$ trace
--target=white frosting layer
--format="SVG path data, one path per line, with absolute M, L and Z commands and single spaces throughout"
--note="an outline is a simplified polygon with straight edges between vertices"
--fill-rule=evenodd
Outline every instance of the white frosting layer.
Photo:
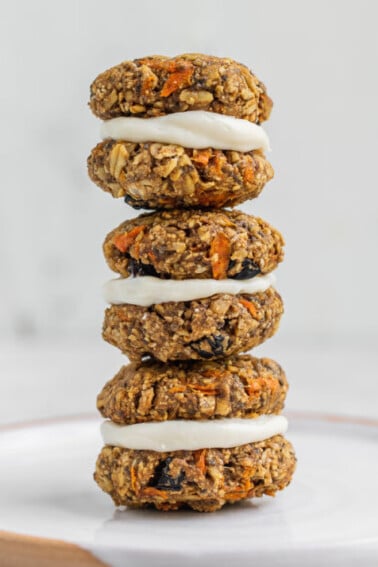
M 207 279 L 164 280 L 151 276 L 145 276 L 113 279 L 107 282 L 103 287 L 105 301 L 111 304 L 122 304 L 127 303 L 146 307 L 155 304 L 170 302 L 189 301 L 212 296 L 216 294 L 223 293 L 235 295 L 243 293 L 251 294 L 265 291 L 275 283 L 275 276 L 272 272 L 263 276 L 257 276 L 253 278 L 244 280 L 226 279 L 221 280 Z
M 159 422 L 152 422 L 129 425 L 119 425 L 109 421 L 102 422 L 101 429 L 103 440 L 106 445 L 118 446 L 130 449 L 159 451 L 194 450 L 208 448 L 228 448 L 264 440 L 278 434 L 285 434 L 288 424 L 286 417 L 279 415 L 262 415 L 253 419 L 232 418 L 200 421 L 192 420 L 175 420 Z
M 101 127 L 101 137 L 138 143 L 155 142 L 180 145 L 185 147 L 198 149 L 205 148 L 212 148 L 245 152 L 257 149 L 270 150 L 268 136 L 261 126 L 247 120 L 205 111 L 186 111 L 152 118 L 120 117 L 104 121 Z

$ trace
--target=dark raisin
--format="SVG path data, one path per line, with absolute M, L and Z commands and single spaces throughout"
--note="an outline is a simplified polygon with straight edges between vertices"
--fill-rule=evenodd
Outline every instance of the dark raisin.
M 203 345 L 204 338 L 199 341 L 190 343 L 190 347 L 202 358 L 205 359 L 209 359 L 213 358 L 213 354 L 211 352 L 203 350 L 204 349 L 200 347 Z
M 138 276 L 152 276 L 159 277 L 155 269 L 152 265 L 144 264 L 138 261 L 131 257 L 128 260 L 128 270 L 130 274 L 135 277 Z
M 152 480 L 149 485 L 160 490 L 164 490 L 177 491 L 181 490 L 182 486 L 182 482 L 185 477 L 185 472 L 181 471 L 179 475 L 174 478 L 169 475 L 169 466 L 173 458 L 169 457 L 159 463 L 159 464 L 155 469 L 154 476 Z
M 193 349 L 201 358 L 206 359 L 211 359 L 213 358 L 213 354 L 198 347 L 196 346 L 198 345 L 191 345 Z
M 210 346 L 214 355 L 223 355 L 224 349 L 223 350 L 223 345 L 224 337 L 221 335 L 218 335 L 214 336 L 206 337 L 206 339 Z
M 211 359 L 214 355 L 219 356 L 223 355 L 224 350 L 223 345 L 225 339 L 222 335 L 218 335 L 214 336 L 212 335 L 199 340 L 201 341 L 194 342 L 190 344 L 191 348 L 200 356 L 205 359 Z M 205 340 L 207 342 L 211 350 L 211 352 L 202 348 Z
M 134 199 L 130 196 L 129 195 L 125 195 L 124 200 L 125 203 L 129 205 L 135 209 L 147 209 L 151 208 L 143 201 L 139 201 Z
M 248 258 L 242 261 L 242 269 L 236 274 L 228 276 L 233 279 L 241 280 L 248 279 L 252 278 L 259 274 L 261 271 L 258 265 Z M 229 265 L 229 271 L 235 265 L 235 261 L 233 259 Z

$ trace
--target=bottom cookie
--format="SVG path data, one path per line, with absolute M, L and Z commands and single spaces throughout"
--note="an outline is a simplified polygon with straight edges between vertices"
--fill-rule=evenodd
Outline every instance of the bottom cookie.
M 225 504 L 266 494 L 272 496 L 290 483 L 295 467 L 296 460 L 292 444 L 281 435 L 276 435 L 268 439 L 228 449 L 204 449 L 193 451 L 180 451 L 162 452 L 126 449 L 113 446 L 104 446 L 98 457 L 94 477 L 100 488 L 109 494 L 116 505 L 126 505 L 130 507 L 143 507 L 154 506 L 161 511 L 174 510 L 187 506 L 198 511 L 209 512 L 218 510 Z

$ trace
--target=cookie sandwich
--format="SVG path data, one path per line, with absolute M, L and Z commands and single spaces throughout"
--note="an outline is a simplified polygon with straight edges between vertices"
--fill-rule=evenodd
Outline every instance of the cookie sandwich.
M 264 155 L 269 148 L 268 137 L 260 124 L 269 117 L 272 103 L 262 82 L 246 67 L 230 59 L 197 54 L 187 54 L 171 58 L 157 56 L 127 61 L 100 74 L 91 85 L 90 107 L 94 114 L 103 121 L 101 131 L 102 141 L 92 151 L 88 159 L 88 169 L 91 180 L 114 197 L 123 197 L 127 203 L 135 208 L 222 207 L 235 205 L 259 195 L 265 185 L 273 176 L 273 168 Z
M 119 226 L 105 238 L 104 253 L 109 267 L 122 276 L 107 283 L 105 287 L 105 297 L 111 305 L 106 311 L 103 332 L 104 339 L 118 347 L 132 360 L 140 360 L 147 355 L 163 361 L 219 358 L 245 351 L 261 343 L 275 333 L 283 310 L 282 299 L 273 286 L 274 278 L 272 272 L 283 258 L 283 239 L 279 232 L 264 221 L 235 210 L 195 211 L 178 209 L 140 216 Z
M 284 437 L 288 422 L 281 414 L 288 386 L 283 369 L 274 360 L 254 358 L 246 354 L 215 361 L 180 362 L 164 364 L 156 361 L 132 364 L 123 367 L 113 379 L 107 383 L 98 397 L 97 406 L 103 417 L 102 433 L 105 444 L 97 460 L 95 478 L 100 487 L 111 496 L 116 505 L 143 507 L 152 505 L 161 510 L 171 510 L 186 507 L 201 511 L 214 511 L 226 504 L 265 494 L 272 496 L 290 482 L 295 466 L 295 458 L 292 446 Z

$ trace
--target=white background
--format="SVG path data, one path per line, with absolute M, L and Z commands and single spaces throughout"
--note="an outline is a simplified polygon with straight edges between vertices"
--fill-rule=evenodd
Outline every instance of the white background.
M 43 372 L 58 380 L 59 358 L 46 369 L 43 363 L 47 341 L 60 345 L 57 352 L 64 358 L 64 343 L 92 345 L 98 359 L 116 361 L 114 366 L 106 362 L 94 370 L 92 385 L 99 386 L 117 369 L 119 354 L 99 340 L 103 308 L 100 287 L 112 275 L 106 267 L 100 247 L 106 233 L 127 217 L 138 214 L 119 200 L 114 200 L 86 179 L 86 156 L 99 139 L 99 124 L 87 106 L 89 85 L 99 72 L 124 60 L 157 53 L 170 55 L 194 51 L 232 57 L 248 65 L 264 81 L 275 104 L 270 121 L 266 125 L 273 150 L 269 157 L 277 173 L 258 200 L 241 206 L 245 211 L 261 215 L 282 231 L 287 241 L 287 259 L 278 272 L 278 286 L 287 307 L 279 335 L 265 346 L 263 351 L 274 357 L 276 343 L 282 353 L 287 343 L 294 361 L 296 349 L 318 345 L 322 352 L 315 371 L 335 382 L 368 380 L 376 375 L 375 365 L 364 366 L 364 377 L 359 372 L 358 355 L 352 370 L 347 358 L 360 347 L 374 352 L 378 336 L 376 295 L 378 227 L 377 156 L 378 96 L 377 3 L 373 1 L 218 1 L 212 0 L 133 2 L 126 0 L 108 2 L 67 0 L 63 2 L 27 0 L 4 3 L 0 23 L 1 82 L 0 105 L 1 206 L 0 211 L 1 300 L 0 335 L 3 339 L 3 368 L 13 368 L 9 375 L 31 381 L 30 376 L 20 376 L 19 360 L 28 368 L 40 368 L 24 356 L 39 352 Z M 305 364 L 296 366 L 291 383 L 304 381 L 309 371 Z M 71 380 L 84 380 L 85 357 L 78 377 L 72 368 Z M 331 374 L 324 357 L 335 353 Z M 44 398 L 45 413 L 53 411 Z M 92 407 L 93 397 L 82 405 Z

